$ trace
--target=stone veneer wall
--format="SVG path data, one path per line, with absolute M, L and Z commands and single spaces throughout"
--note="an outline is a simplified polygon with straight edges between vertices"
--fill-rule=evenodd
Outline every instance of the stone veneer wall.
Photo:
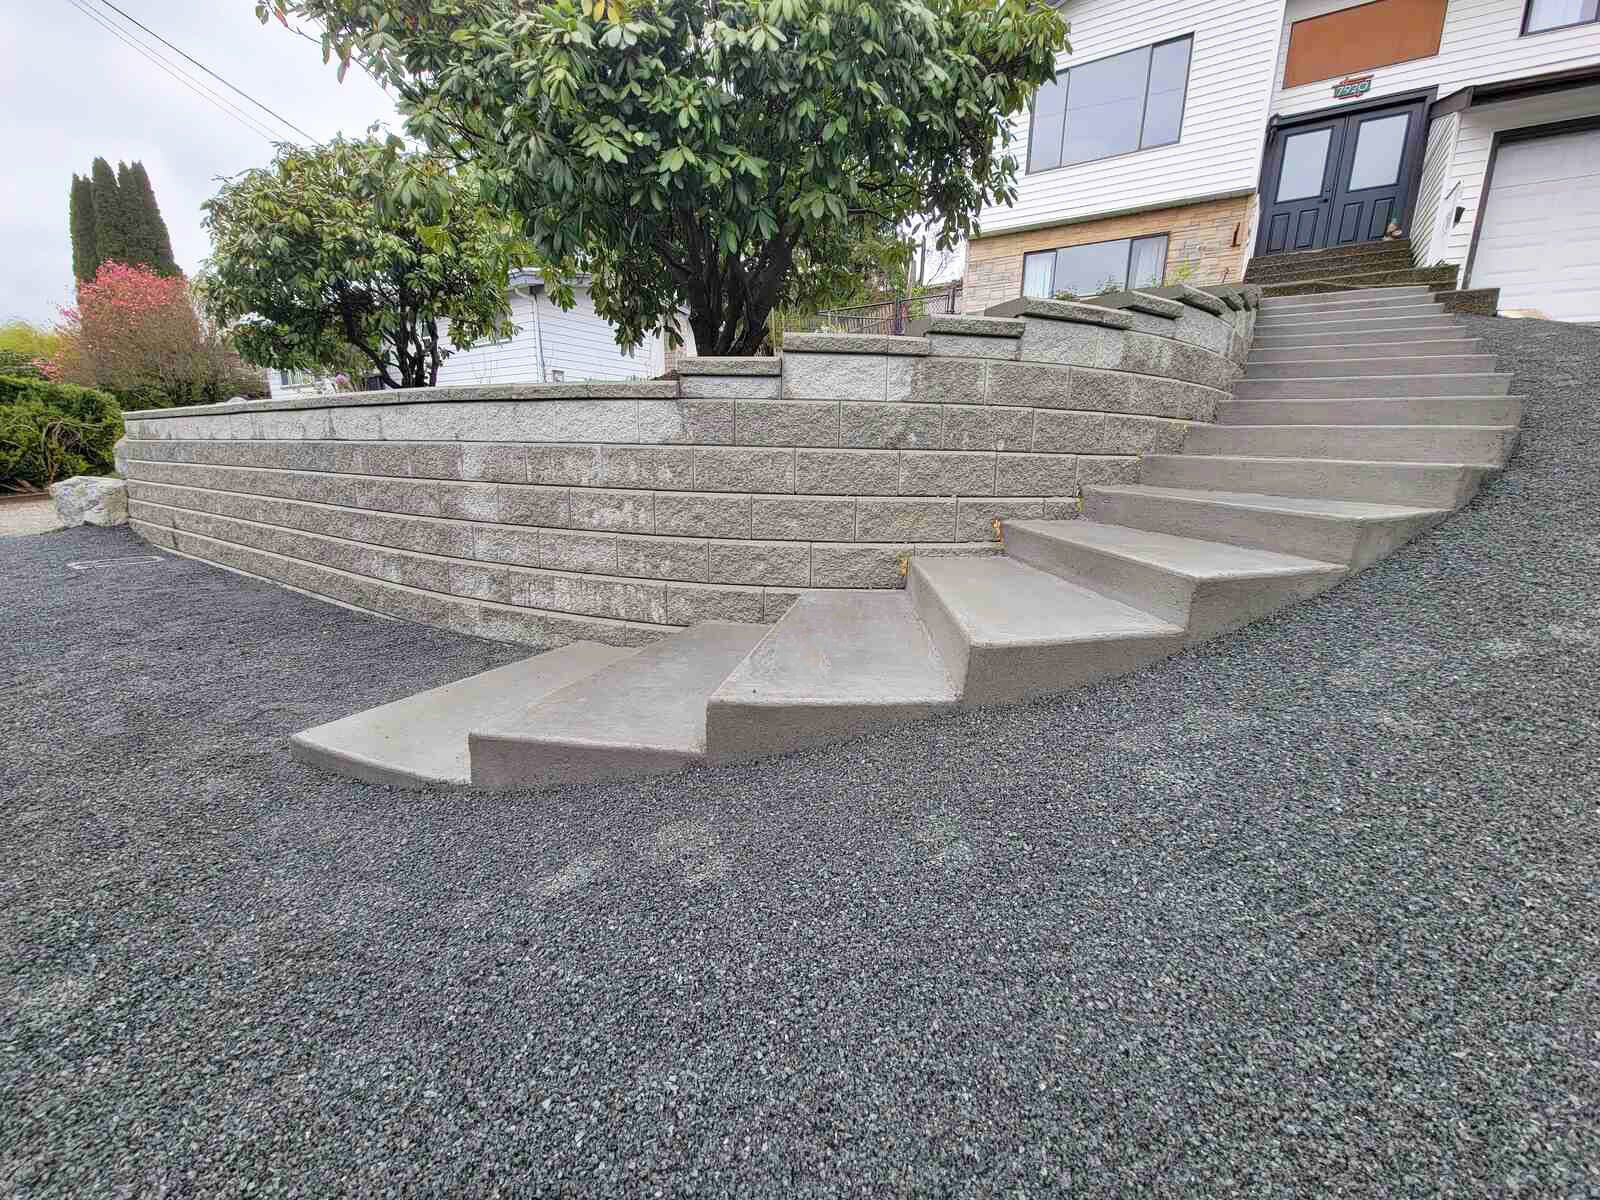
M 1137 296 L 1126 309 L 1040 302 L 1015 320 L 938 317 L 926 337 L 789 336 L 781 359 L 684 359 L 679 381 L 471 387 L 313 397 L 131 414 L 127 422 L 130 523 L 151 543 L 365 609 L 498 639 L 545 645 L 578 637 L 636 645 L 700 620 L 771 622 L 806 588 L 898 588 L 903 555 L 992 553 L 995 517 L 1072 517 L 1082 484 L 1136 478 L 1139 452 L 1176 449 L 1190 420 L 1209 421 L 1241 362 L 1253 315 L 1240 299 L 1191 293 L 1189 301 Z

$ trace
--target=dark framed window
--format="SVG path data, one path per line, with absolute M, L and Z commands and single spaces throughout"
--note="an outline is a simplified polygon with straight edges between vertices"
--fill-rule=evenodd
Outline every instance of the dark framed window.
M 1069 68 L 1041 87 L 1035 97 L 1030 125 L 1027 171 L 1031 173 L 1179 142 L 1181 134 L 1193 37 L 1188 35 Z
M 1528 0 L 1525 12 L 1522 31 L 1524 35 L 1600 21 L 1600 0 Z
M 1032 298 L 1051 298 L 1058 295 L 1091 296 L 1107 292 L 1160 286 L 1164 280 L 1169 239 L 1166 233 L 1135 238 L 1113 240 L 1027 254 L 1024 259 L 1023 295 Z

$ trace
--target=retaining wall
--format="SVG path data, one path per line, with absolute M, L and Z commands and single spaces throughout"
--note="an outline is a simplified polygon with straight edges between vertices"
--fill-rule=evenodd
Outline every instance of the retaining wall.
M 994 518 L 1074 516 L 1083 484 L 1136 479 L 1140 452 L 1176 450 L 1190 421 L 1210 421 L 1241 363 L 1254 321 L 1249 289 L 1164 294 L 1109 297 L 1094 305 L 1017 302 L 1012 316 L 935 318 L 920 337 L 790 335 L 780 359 L 686 359 L 678 381 L 467 387 L 312 397 L 130 414 L 127 422 L 130 523 L 151 543 L 369 610 L 503 640 L 545 645 L 580 637 L 620 644 L 644 643 L 699 620 L 771 622 L 805 589 L 901 587 L 904 555 L 995 553 Z

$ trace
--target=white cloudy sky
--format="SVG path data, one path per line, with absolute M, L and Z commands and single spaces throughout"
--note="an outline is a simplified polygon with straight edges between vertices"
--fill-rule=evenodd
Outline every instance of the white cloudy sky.
M 32 0 L 25 20 L 0 21 L 0 112 L 5 112 L 4 167 L 0 171 L 0 322 L 17 317 L 48 324 L 72 292 L 67 200 L 72 173 L 87 173 L 94 157 L 145 162 L 180 265 L 191 273 L 209 252 L 199 206 L 216 191 L 219 178 L 270 161 L 272 144 L 167 74 L 80 11 L 87 8 L 126 29 L 128 25 L 101 0 Z M 112 0 L 117 6 L 319 140 L 340 132 L 359 136 L 375 119 L 400 128 L 391 100 L 374 82 L 354 68 L 340 85 L 333 67 L 323 65 L 318 46 L 255 18 L 253 0 Z M 273 137 L 296 141 L 295 135 L 158 43 L 163 54 L 274 130 Z

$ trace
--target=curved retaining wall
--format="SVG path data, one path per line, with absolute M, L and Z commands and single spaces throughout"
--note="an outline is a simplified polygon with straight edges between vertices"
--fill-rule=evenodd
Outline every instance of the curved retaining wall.
M 1082 484 L 1137 478 L 1138 453 L 1176 449 L 1190 421 L 1210 421 L 1249 344 L 1255 295 L 1246 289 L 1167 289 L 1172 295 L 1125 294 L 1090 305 L 1017 301 L 998 317 L 935 317 L 917 337 L 790 335 L 780 359 L 687 359 L 677 381 L 454 388 L 317 397 L 137 413 L 127 419 L 130 522 L 151 543 L 358 607 L 492 638 L 545 645 L 580 637 L 620 644 L 644 643 L 699 620 L 771 622 L 806 588 L 898 588 L 904 555 L 992 553 L 995 517 L 1072 517 Z

